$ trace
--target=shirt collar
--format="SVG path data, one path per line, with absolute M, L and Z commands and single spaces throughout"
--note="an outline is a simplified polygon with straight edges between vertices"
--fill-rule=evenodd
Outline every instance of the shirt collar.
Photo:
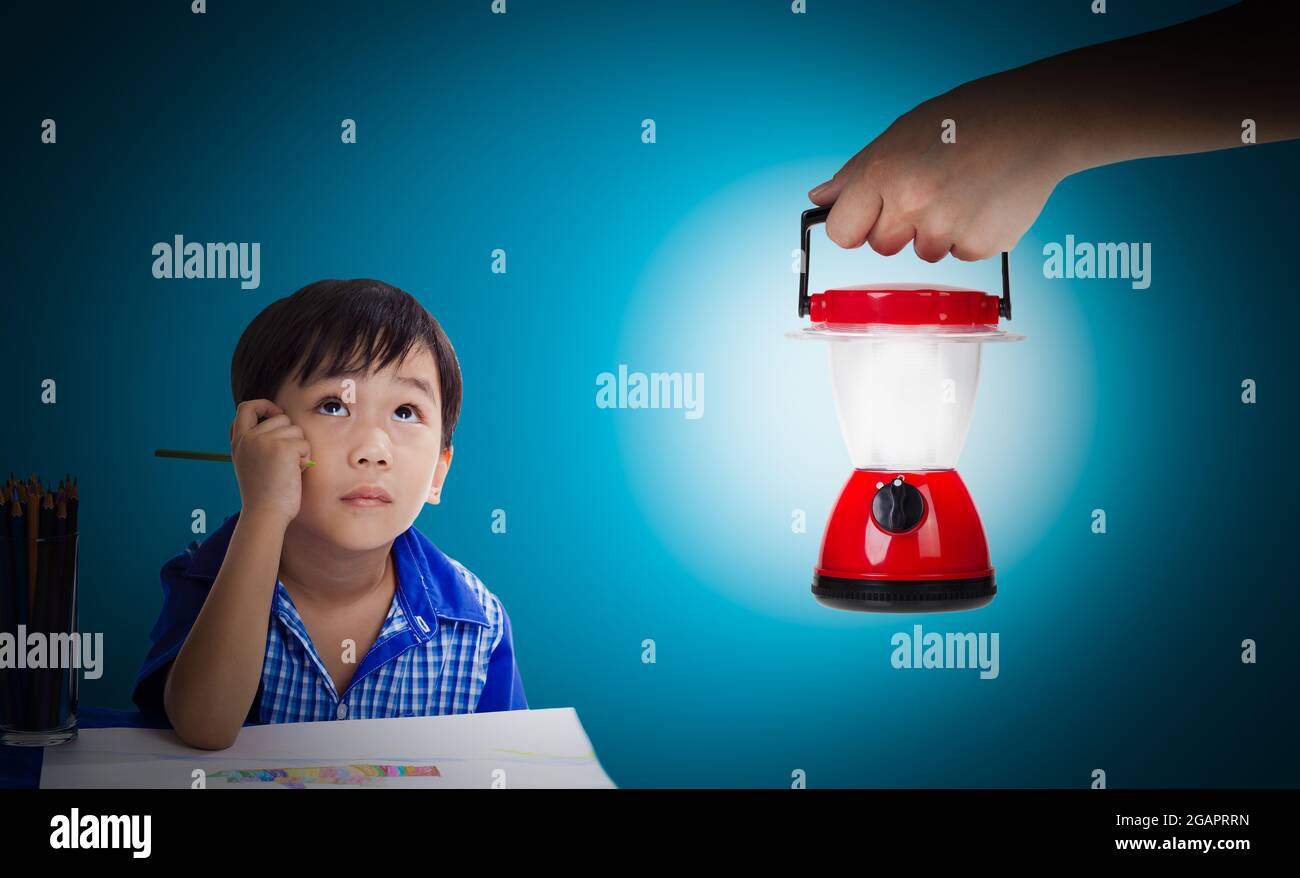
M 418 623 L 427 613 L 432 630 L 437 617 L 479 624 L 485 628 L 491 627 L 481 603 L 451 560 L 412 524 L 394 540 L 393 550 L 399 594 L 410 623 L 422 640 L 432 635 Z M 201 543 L 194 542 L 186 549 L 192 558 L 184 574 L 193 578 L 215 580 L 223 561 L 239 515 L 238 511 L 224 520 L 221 526 Z

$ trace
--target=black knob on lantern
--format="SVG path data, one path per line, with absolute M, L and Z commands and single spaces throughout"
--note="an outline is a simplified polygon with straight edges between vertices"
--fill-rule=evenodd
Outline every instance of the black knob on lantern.
M 879 528 L 892 533 L 900 533 L 912 529 L 920 522 L 925 510 L 924 500 L 919 490 L 899 478 L 895 478 L 878 489 L 872 503 L 872 515 Z

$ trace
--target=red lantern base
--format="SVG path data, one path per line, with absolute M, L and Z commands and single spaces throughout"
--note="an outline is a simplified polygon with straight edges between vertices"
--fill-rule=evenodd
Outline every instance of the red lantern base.
M 969 492 L 955 469 L 932 471 L 882 471 L 858 469 L 849 477 L 827 524 L 818 565 L 814 569 L 812 593 L 820 603 L 834 608 L 859 611 L 920 613 L 972 609 L 989 604 L 997 591 L 983 527 Z

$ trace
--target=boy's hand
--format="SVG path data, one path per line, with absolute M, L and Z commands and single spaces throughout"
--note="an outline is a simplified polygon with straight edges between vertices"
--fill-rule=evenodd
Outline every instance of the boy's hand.
M 310 455 L 310 447 L 301 428 L 291 423 L 287 415 L 274 403 L 266 398 L 240 402 L 231 429 L 231 453 L 239 486 L 243 511 L 248 512 L 266 512 L 291 522 L 299 513 L 301 502 L 302 472 Z

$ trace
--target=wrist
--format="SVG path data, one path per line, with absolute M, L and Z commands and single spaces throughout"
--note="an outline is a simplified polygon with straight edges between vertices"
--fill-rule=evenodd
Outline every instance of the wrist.
M 246 524 L 258 532 L 276 532 L 283 535 L 292 519 L 285 511 L 269 506 L 245 506 L 241 511 L 239 519 L 236 528 Z
M 1055 89 L 1044 85 L 1052 80 L 1051 72 L 1032 64 L 991 75 L 968 83 L 954 90 L 964 104 L 980 108 L 993 125 L 1005 127 L 1004 134 L 1018 141 L 1019 151 L 1032 168 L 1055 182 L 1100 163 L 1092 148 L 1096 132 L 1090 133 L 1086 114 Z

